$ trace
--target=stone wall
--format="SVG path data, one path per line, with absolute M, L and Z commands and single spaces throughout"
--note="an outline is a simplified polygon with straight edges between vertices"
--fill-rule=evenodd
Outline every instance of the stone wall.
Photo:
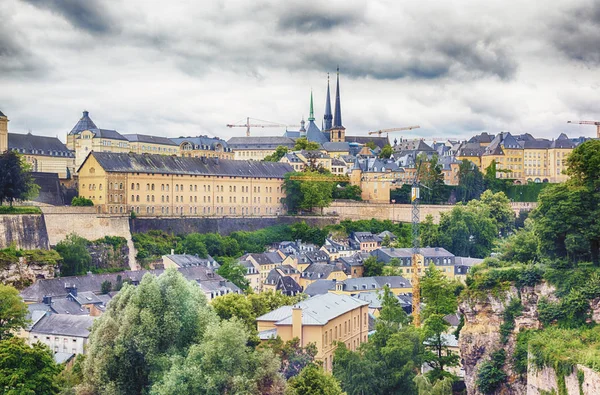
M 26 249 L 48 249 L 49 243 L 49 237 L 43 216 L 34 214 L 25 214 L 21 215 L 0 215 L 0 249 L 7 247 L 14 243 L 17 248 Z
M 571 375 L 565 377 L 565 385 L 568 395 L 595 395 L 600 394 L 600 374 L 587 367 L 578 364 Z M 559 394 L 557 379 L 554 369 L 550 368 L 545 368 L 539 371 L 534 369 L 530 366 L 528 370 L 527 383 L 527 395 L 542 395 L 545 393 L 554 393 Z M 583 373 L 584 379 L 580 390 L 578 377 L 578 371 Z
M 305 221 L 308 225 L 322 227 L 329 224 L 333 224 L 339 222 L 340 218 L 336 217 L 313 217 L 291 216 L 281 216 L 277 217 L 241 217 L 229 218 L 225 217 L 219 218 L 198 217 L 176 218 L 136 218 L 130 220 L 130 228 L 133 233 L 144 233 L 150 230 L 162 230 L 169 233 L 182 234 L 186 234 L 195 232 L 202 233 L 218 233 L 222 235 L 227 235 L 236 231 L 252 231 L 271 226 L 284 224 L 289 225 L 299 222 Z
M 391 220 L 397 222 L 412 222 L 412 206 L 407 204 L 373 203 L 336 200 L 328 207 L 323 209 L 323 214 L 330 215 L 339 216 L 340 220 L 349 219 L 353 220 L 366 219 Z M 452 210 L 453 205 L 428 205 L 422 204 L 420 207 L 420 221 L 424 221 L 428 215 L 432 215 L 435 223 L 439 223 L 440 214 Z M 510 203 L 517 216 L 521 210 L 531 210 L 536 207 L 536 203 Z

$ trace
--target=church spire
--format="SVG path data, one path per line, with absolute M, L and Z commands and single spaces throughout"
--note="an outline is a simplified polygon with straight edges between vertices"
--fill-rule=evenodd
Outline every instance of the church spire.
M 323 131 L 328 130 L 332 128 L 332 120 L 333 118 L 331 110 L 330 89 L 329 78 L 329 74 L 328 72 L 327 79 L 327 88 L 326 103 L 325 110 L 323 127 Z
M 335 128 L 342 128 L 341 106 L 340 99 L 339 73 L 339 67 L 337 67 L 337 74 L 336 93 L 335 110 L 335 114 L 333 126 Z
M 310 105 L 310 109 L 308 121 L 313 121 L 315 120 L 314 116 L 313 103 L 313 94 L 311 89 Z

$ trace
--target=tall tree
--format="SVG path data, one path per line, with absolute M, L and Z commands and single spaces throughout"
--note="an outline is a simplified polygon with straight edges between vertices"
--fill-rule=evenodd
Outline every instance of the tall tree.
M 28 321 L 26 317 L 28 310 L 26 305 L 20 296 L 18 291 L 12 286 L 0 284 L 0 341 L 12 337 L 12 332 L 24 328 Z
M 425 187 L 421 189 L 421 197 L 424 203 L 428 203 L 435 204 L 443 201 L 444 191 L 445 190 L 444 177 L 442 171 L 442 166 L 439 162 L 438 155 L 433 155 L 429 160 L 425 154 L 421 154 L 417 159 L 419 171 L 419 182 Z
M 428 214 L 423 222 L 420 223 L 419 230 L 420 246 L 425 247 L 433 247 L 438 246 L 439 242 L 438 241 L 439 236 L 438 229 L 438 225 L 433 222 L 433 216 L 430 214 Z
M 484 190 L 484 180 L 482 174 L 474 163 L 466 159 L 463 159 L 459 166 L 458 177 L 459 179 L 457 191 L 457 199 L 465 203 L 474 199 L 478 199 L 481 194 Z
M 236 258 L 230 257 L 225 258 L 221 258 L 220 266 L 217 270 L 217 273 L 226 279 L 232 282 L 240 288 L 240 289 L 245 290 L 250 286 L 249 281 L 245 277 L 247 270 L 244 266 L 242 266 Z
M 322 368 L 314 364 L 310 364 L 303 369 L 300 374 L 294 377 L 289 381 L 290 395 L 302 395 L 306 394 L 317 395 L 343 395 L 343 393 L 339 383 L 331 374 L 324 372 Z
M 62 263 L 60 267 L 61 276 L 68 276 L 84 274 L 89 270 L 92 260 L 92 258 L 86 247 L 88 246 L 89 241 L 73 233 L 68 235 L 65 239 L 58 243 L 55 248 L 62 258 Z
M 363 276 L 366 277 L 381 276 L 383 271 L 384 266 L 384 262 L 380 261 L 379 262 L 375 256 L 370 256 L 363 261 L 364 271 Z
M 447 334 L 450 324 L 443 318 L 447 315 L 456 313 L 458 307 L 456 294 L 457 284 L 451 281 L 432 265 L 426 269 L 425 274 L 421 280 L 421 291 L 424 307 L 422 311 L 424 338 L 425 337 L 426 350 L 423 360 L 433 368 L 429 375 L 434 380 L 440 379 L 449 375 L 445 368 L 458 365 L 459 360 L 459 356 L 451 352 L 448 347 Z
M 11 207 L 15 201 L 22 201 L 30 199 L 38 195 L 39 187 L 34 182 L 30 172 L 31 166 L 17 153 L 13 151 L 6 151 L 0 155 L 0 205 L 7 201 Z
M 482 258 L 487 257 L 492 250 L 494 241 L 498 235 L 498 229 L 495 221 L 490 218 L 489 213 L 486 208 L 479 205 L 469 205 L 467 206 L 457 205 L 450 212 L 442 213 L 438 229 L 438 240 L 440 245 L 451 252 L 455 255 Z
M 175 269 L 169 269 L 159 277 L 146 273 L 138 287 L 126 284 L 110 303 L 105 313 L 95 321 L 89 337 L 90 341 L 84 368 L 85 385 L 98 393 L 116 393 L 139 394 L 146 393 L 155 381 L 161 377 L 174 361 L 187 355 L 188 351 L 191 346 L 202 342 L 208 326 L 216 322 L 218 318 L 208 305 L 204 293 L 196 284 L 188 281 Z
M 391 157 L 393 153 L 393 150 L 390 144 L 386 144 L 382 149 L 379 155 L 380 158 L 387 159 Z
M 302 137 L 297 139 L 296 140 L 294 148 L 294 151 L 307 150 L 318 150 L 320 147 L 319 143 L 308 141 L 306 137 Z
M 58 394 L 60 391 L 57 378 L 61 370 L 59 366 L 55 363 L 52 351 L 46 346 L 38 342 L 30 346 L 22 339 L 18 338 L 7 339 L 0 341 L 0 388 L 3 394 L 10 395 L 29 395 L 42 394 L 47 395 Z
M 498 231 L 503 237 L 513 230 L 515 222 L 515 213 L 510 204 L 510 201 L 504 192 L 500 192 L 494 193 L 487 189 L 480 197 L 479 200 L 473 200 L 468 203 L 469 207 L 477 207 L 482 209 L 488 213 L 487 216 L 493 219 L 497 225 Z

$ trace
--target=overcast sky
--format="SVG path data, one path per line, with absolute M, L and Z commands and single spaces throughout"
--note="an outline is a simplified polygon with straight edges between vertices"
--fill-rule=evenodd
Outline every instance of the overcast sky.
M 551 138 L 565 131 L 571 136 L 596 135 L 593 126 L 566 125 L 567 120 L 600 120 L 600 0 L 525 1 L 521 0 L 454 0 L 438 1 L 408 0 L 328 1 L 292 0 L 204 1 L 58 0 L 0 0 L 0 110 L 10 118 L 10 132 L 59 136 L 62 141 L 86 109 L 98 127 L 122 132 L 174 136 L 208 134 L 226 138 L 245 135 L 244 128 L 228 129 L 225 125 L 250 117 L 293 125 L 308 115 L 310 91 L 314 91 L 315 113 L 319 127 L 323 116 L 327 75 L 331 73 L 333 90 L 336 65 L 340 67 L 343 123 L 349 135 L 364 134 L 369 130 L 420 124 L 420 130 L 390 136 L 466 137 L 480 131 L 522 133 Z M 281 128 L 255 129 L 253 135 L 281 135 Z

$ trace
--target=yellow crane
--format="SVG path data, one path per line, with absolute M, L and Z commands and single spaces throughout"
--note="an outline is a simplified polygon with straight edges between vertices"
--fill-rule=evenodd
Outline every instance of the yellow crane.
M 382 133 L 386 133 L 400 131 L 407 130 L 411 130 L 416 129 L 421 127 L 419 126 L 407 126 L 409 127 L 391 128 L 383 129 L 375 131 L 368 132 L 369 135 L 377 134 L 380 138 Z
M 600 138 L 600 122 L 596 121 L 567 121 L 567 123 L 577 124 L 584 125 L 595 125 L 597 128 L 597 138 Z
M 250 135 L 250 128 L 255 128 L 278 127 L 299 127 L 296 125 L 289 125 L 281 124 L 269 121 L 262 120 L 256 119 L 251 119 L 254 121 L 263 122 L 267 122 L 266 124 L 262 123 L 250 123 L 251 118 L 247 117 L 245 124 L 229 124 L 225 125 L 229 128 L 240 127 L 246 127 L 246 136 L 249 137 Z

